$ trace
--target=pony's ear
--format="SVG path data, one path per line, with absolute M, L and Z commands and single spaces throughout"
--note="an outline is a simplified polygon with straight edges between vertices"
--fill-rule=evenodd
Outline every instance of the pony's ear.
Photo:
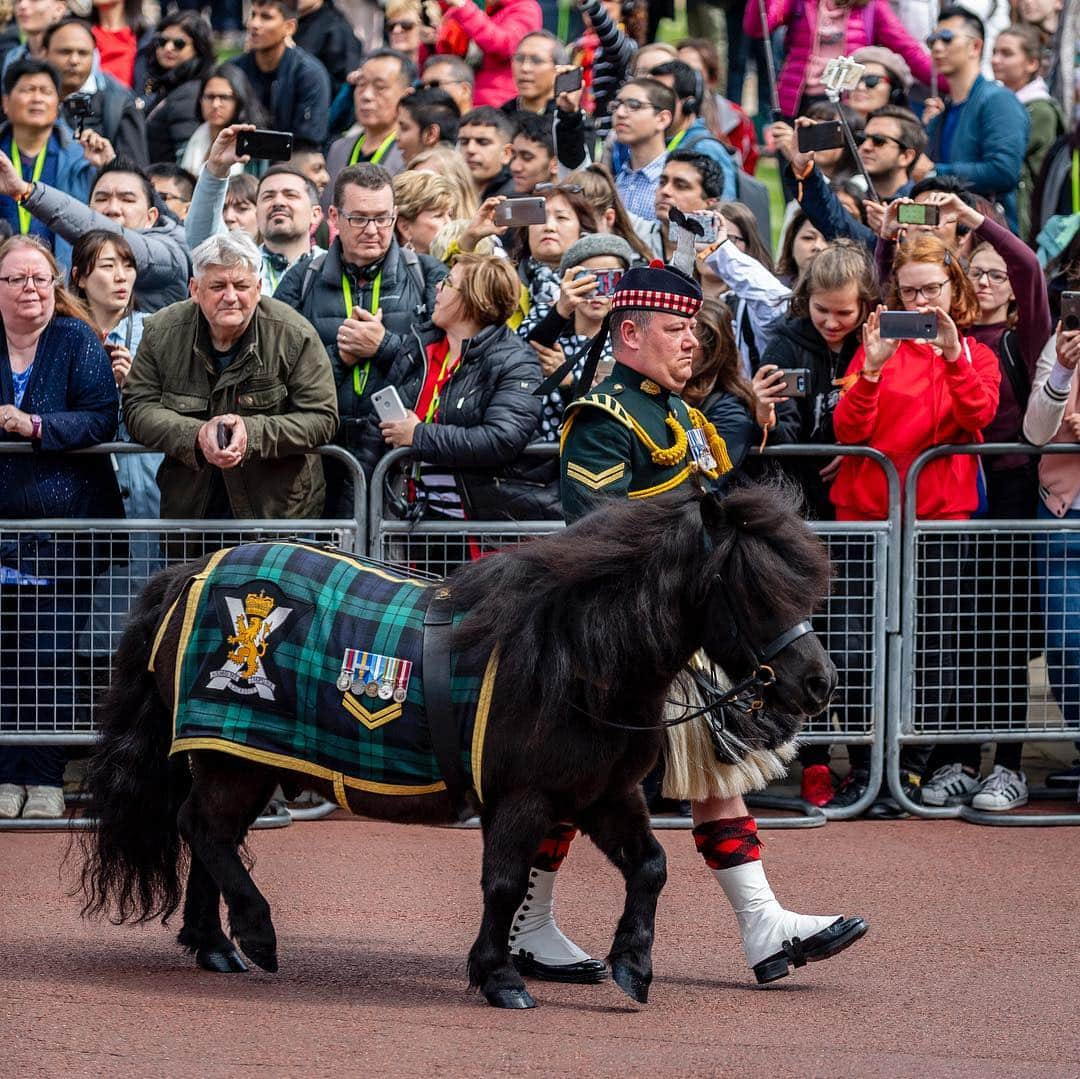
M 715 494 L 708 492 L 702 498 L 700 502 L 700 510 L 703 527 L 708 535 L 713 536 L 729 525 L 728 518 L 722 502 Z

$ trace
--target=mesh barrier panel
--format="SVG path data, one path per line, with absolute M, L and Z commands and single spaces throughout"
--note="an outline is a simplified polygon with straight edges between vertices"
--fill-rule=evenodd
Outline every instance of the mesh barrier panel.
M 1012 734 L 1033 738 L 1080 737 L 1080 635 L 1077 631 L 1080 596 L 1080 532 L 1063 524 L 1049 532 L 1006 524 L 943 532 L 921 524 L 915 536 L 914 604 L 908 734 L 992 739 Z
M 168 531 L 134 531 L 127 528 L 89 527 L 46 532 L 0 524 L 0 549 L 4 552 L 0 590 L 0 739 L 6 734 L 72 734 L 74 741 L 91 741 L 95 728 L 94 695 L 108 683 L 112 655 L 118 645 L 129 606 L 155 572 L 168 563 L 191 561 L 210 551 L 252 540 L 297 539 L 352 549 L 356 542 L 353 530 L 333 528 L 319 530 L 273 529 L 263 526 L 182 528 L 170 522 Z

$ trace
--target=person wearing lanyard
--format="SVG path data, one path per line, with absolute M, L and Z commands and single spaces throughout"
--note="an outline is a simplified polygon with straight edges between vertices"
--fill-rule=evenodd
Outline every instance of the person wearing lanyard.
M 263 241 L 260 279 L 263 293 L 273 296 L 288 269 L 305 256 L 324 254 L 323 248 L 312 245 L 311 236 L 322 219 L 317 190 L 311 180 L 291 165 L 279 164 L 271 167 L 259 182 L 255 201 L 257 226 Z M 184 226 L 188 244 L 193 249 L 210 236 L 229 231 L 222 215 L 232 167 L 248 160 L 247 156 L 237 158 L 236 141 L 240 133 L 254 129 L 253 125 L 233 125 L 222 130 L 213 144 L 194 191 Z
M 330 147 L 327 156 L 327 166 L 331 180 L 323 195 L 323 210 L 328 210 L 334 181 L 343 168 L 361 163 L 380 165 L 392 176 L 405 169 L 405 161 L 397 142 L 397 125 L 398 105 L 416 77 L 415 67 L 407 57 L 391 49 L 381 49 L 373 52 L 349 79 L 353 85 L 353 100 L 356 120 L 360 130 L 359 136 L 353 130 L 335 141 Z
M 95 166 L 84 153 L 82 146 L 57 125 L 60 106 L 60 83 L 58 74 L 44 61 L 28 58 L 12 64 L 4 75 L 2 104 L 9 121 L 0 130 L 0 150 L 7 154 L 20 177 L 27 183 L 45 183 L 66 191 L 83 202 L 87 201 Z M 0 212 L 14 234 L 38 236 L 51 249 L 55 247 L 53 232 L 18 201 L 9 197 L 0 197 Z

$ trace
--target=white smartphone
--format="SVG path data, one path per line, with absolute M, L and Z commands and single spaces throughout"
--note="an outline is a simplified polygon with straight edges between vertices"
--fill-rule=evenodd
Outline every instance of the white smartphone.
M 372 400 L 376 414 L 381 422 L 404 420 L 407 413 L 395 386 L 388 386 L 373 393 Z

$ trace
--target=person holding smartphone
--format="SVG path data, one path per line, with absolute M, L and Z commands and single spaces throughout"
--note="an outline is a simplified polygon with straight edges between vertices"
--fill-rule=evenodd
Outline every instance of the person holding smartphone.
M 975 289 L 959 259 L 936 237 L 920 232 L 898 249 L 888 307 L 936 317 L 937 333 L 933 340 L 901 340 L 883 336 L 884 305 L 871 312 L 862 329 L 862 344 L 851 361 L 832 419 L 837 442 L 868 446 L 883 452 L 897 467 L 902 489 L 909 467 L 919 454 L 933 445 L 978 442 L 997 413 L 1001 378 L 997 355 L 968 332 L 980 313 Z M 941 711 L 955 703 L 956 625 L 965 613 L 949 579 L 971 554 L 963 537 L 950 533 L 927 537 L 923 573 L 927 576 L 926 601 L 920 609 L 920 637 L 928 653 L 936 653 L 933 670 L 915 703 L 917 709 Z M 980 503 L 978 459 L 969 455 L 932 460 L 921 473 L 915 506 L 907 509 L 928 520 L 967 520 Z M 889 499 L 884 471 L 867 457 L 842 457 L 830 494 L 839 521 L 881 520 L 888 515 Z M 917 801 L 930 746 L 907 746 L 901 756 L 901 777 L 911 799 Z M 855 759 L 849 788 L 866 787 L 867 778 Z M 849 789 L 852 803 L 860 791 Z

